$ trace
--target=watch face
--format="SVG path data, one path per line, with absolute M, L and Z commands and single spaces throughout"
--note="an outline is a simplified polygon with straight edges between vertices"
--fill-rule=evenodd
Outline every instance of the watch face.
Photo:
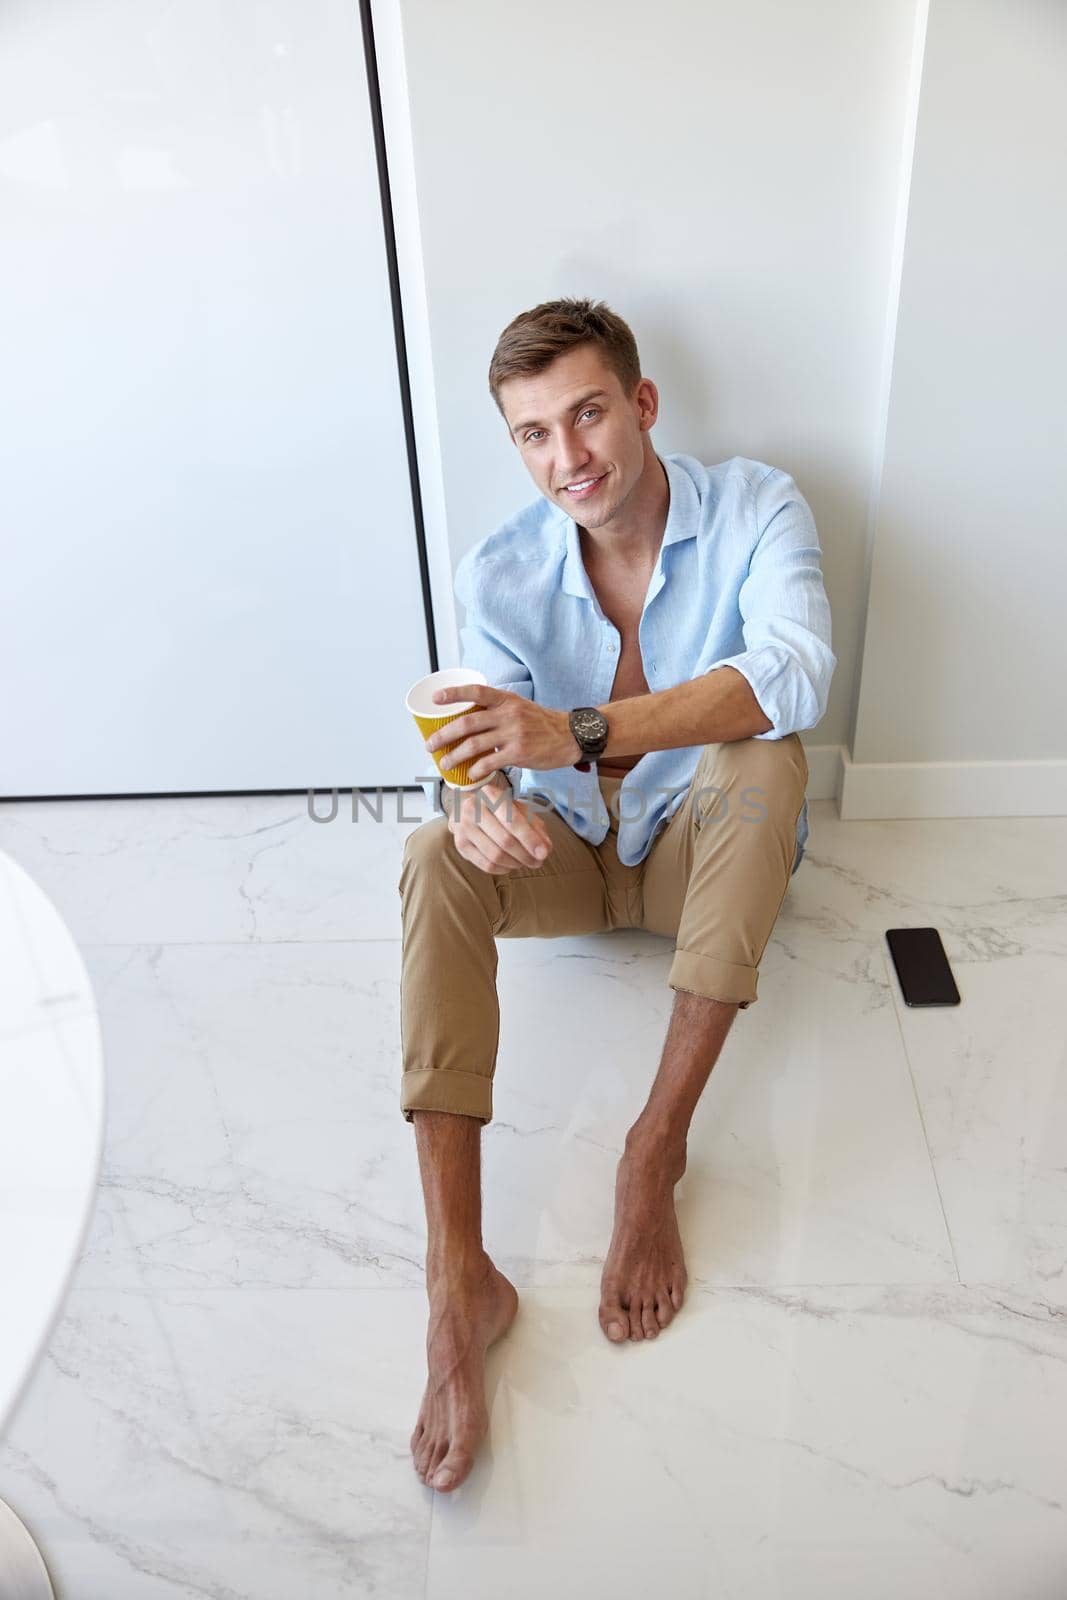
M 583 741 L 596 742 L 607 734 L 607 725 L 605 717 L 593 708 L 580 708 L 573 713 L 572 724 L 576 737 Z

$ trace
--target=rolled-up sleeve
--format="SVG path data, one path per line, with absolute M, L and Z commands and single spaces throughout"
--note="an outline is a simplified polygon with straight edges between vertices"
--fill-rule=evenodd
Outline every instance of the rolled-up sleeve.
M 789 473 L 774 468 L 757 484 L 754 494 L 757 540 L 738 597 L 745 651 L 713 662 L 706 673 L 728 665 L 744 676 L 772 727 L 754 737 L 773 741 L 816 725 L 825 714 L 836 658 L 831 647 L 831 618 L 821 570 L 821 552 L 813 514 Z

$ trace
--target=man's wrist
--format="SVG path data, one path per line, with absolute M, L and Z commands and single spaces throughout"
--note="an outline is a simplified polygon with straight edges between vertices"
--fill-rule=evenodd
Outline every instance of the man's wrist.
M 561 765 L 569 766 L 578 764 L 583 758 L 583 752 L 580 744 L 570 726 L 570 713 L 563 710 L 560 714 L 562 720 L 564 737 L 568 739 L 573 747 L 573 754 L 569 754 Z

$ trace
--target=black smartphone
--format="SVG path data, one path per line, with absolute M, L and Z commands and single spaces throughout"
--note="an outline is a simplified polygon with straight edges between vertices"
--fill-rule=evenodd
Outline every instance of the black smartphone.
M 888 930 L 886 936 L 905 1003 L 910 1006 L 959 1005 L 961 999 L 937 929 L 930 928 L 900 928 Z

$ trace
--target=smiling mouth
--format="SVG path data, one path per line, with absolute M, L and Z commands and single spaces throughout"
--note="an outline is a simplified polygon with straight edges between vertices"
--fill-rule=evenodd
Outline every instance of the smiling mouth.
M 564 486 L 564 491 L 573 498 L 581 499 L 593 494 L 607 475 L 606 473 L 587 482 L 584 487 L 576 488 L 569 486 Z

